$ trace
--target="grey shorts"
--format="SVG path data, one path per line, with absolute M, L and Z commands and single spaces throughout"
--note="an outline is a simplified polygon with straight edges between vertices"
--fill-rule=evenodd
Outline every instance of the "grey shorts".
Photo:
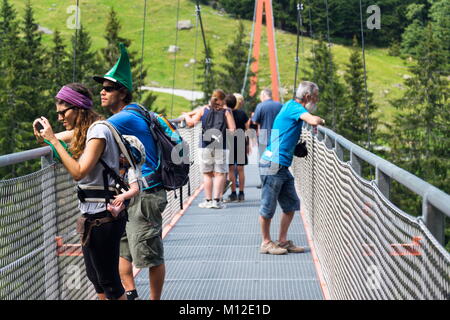
M 216 172 L 219 173 L 228 173 L 229 169 L 228 164 L 229 150 L 225 149 L 211 148 L 201 148 L 199 153 L 200 157 L 200 169 L 202 173 Z
M 275 212 L 278 201 L 284 213 L 293 212 L 300 210 L 300 201 L 297 195 L 295 187 L 294 179 L 288 168 L 284 166 L 281 166 L 275 163 L 261 160 L 259 164 L 261 175 L 262 186 L 261 195 L 261 203 L 259 211 L 261 216 L 267 219 L 271 219 Z
M 120 256 L 133 263 L 138 268 L 148 268 L 164 264 L 164 253 L 162 239 L 162 214 L 167 204 L 167 198 L 165 190 L 161 190 L 154 193 L 150 193 L 142 192 L 132 207 L 128 209 L 129 220 L 126 226 L 126 231 L 121 239 L 120 250 Z

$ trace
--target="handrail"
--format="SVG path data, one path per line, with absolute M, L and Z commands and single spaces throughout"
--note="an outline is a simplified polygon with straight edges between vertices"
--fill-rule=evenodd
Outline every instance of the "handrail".
M 396 181 L 410 190 L 414 193 L 422 197 L 422 216 L 418 218 L 423 220 L 432 233 L 440 243 L 444 243 L 445 216 L 450 217 L 450 196 L 436 187 L 405 170 L 374 154 L 357 145 L 340 135 L 325 127 L 319 126 L 317 134 L 319 140 L 323 140 L 328 147 L 336 152 L 341 160 L 343 159 L 341 148 L 343 148 L 350 152 L 350 164 L 360 176 L 361 174 L 361 160 L 375 167 L 376 171 L 376 177 L 375 182 L 382 193 L 389 199 L 389 195 L 391 179 Z M 304 127 L 312 132 L 312 126 L 304 123 Z M 330 143 L 334 141 L 334 146 Z
M 11 165 L 31 160 L 36 159 L 47 156 L 51 154 L 52 150 L 49 146 L 44 146 L 46 147 L 42 147 L 24 151 L 16 153 L 11 154 L 3 155 L 0 156 L 0 167 L 8 166 Z

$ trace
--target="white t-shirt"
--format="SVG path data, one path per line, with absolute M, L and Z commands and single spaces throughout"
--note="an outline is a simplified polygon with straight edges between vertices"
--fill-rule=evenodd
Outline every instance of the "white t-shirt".
M 102 124 L 97 124 L 94 126 L 89 128 L 87 134 L 86 145 L 92 138 L 97 138 L 105 140 L 105 148 L 101 158 L 112 170 L 119 174 L 119 150 L 110 130 L 108 127 Z M 103 173 L 104 167 L 99 161 L 92 170 L 82 179 L 77 183 L 79 184 L 91 186 L 104 186 L 103 177 Z M 78 206 L 82 213 L 94 214 L 106 210 L 105 202 L 100 202 L 96 203 L 92 202 L 79 202 L 79 206 Z M 114 186 L 115 184 L 113 179 L 108 174 L 109 186 Z M 83 158 L 84 154 L 82 154 L 81 159 Z

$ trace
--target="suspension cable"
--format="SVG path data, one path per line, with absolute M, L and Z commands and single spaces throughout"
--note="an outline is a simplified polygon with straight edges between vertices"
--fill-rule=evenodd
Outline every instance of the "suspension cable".
M 241 95 L 244 96 L 244 94 L 248 78 L 248 76 L 252 52 L 253 46 L 254 35 L 254 31 L 256 19 L 256 15 L 257 1 L 259 0 L 255 0 L 254 13 L 253 17 L 253 21 L 251 35 L 250 43 L 249 47 L 247 63 L 246 68 L 243 85 L 241 91 Z
M 196 10 L 200 24 L 202 36 L 203 41 L 205 50 L 205 81 L 209 75 L 213 81 L 213 75 L 211 71 L 211 63 L 212 63 L 207 44 L 202 21 L 201 14 L 201 8 L 199 2 L 199 0 L 197 0 L 196 3 Z
M 364 72 L 364 76 L 365 98 L 366 115 L 367 137 L 368 149 L 370 152 L 371 144 L 371 132 L 369 124 L 369 113 L 368 98 L 367 77 L 366 65 L 365 56 L 365 46 L 364 33 L 363 24 L 362 5 L 361 0 L 359 1 L 360 9 L 360 17 L 361 35 L 362 49 L 362 53 Z
M 333 91 L 331 94 L 332 98 L 333 110 L 333 115 L 332 126 L 333 130 L 336 130 L 336 107 L 334 89 L 334 84 L 333 69 L 332 60 L 331 43 L 330 36 L 329 17 L 329 13 L 328 2 L 329 1 L 325 0 L 326 12 L 327 32 L 328 49 L 329 53 L 329 65 L 330 69 L 329 76 L 329 80 L 331 87 Z
M 314 40 L 313 28 L 312 25 L 311 2 L 312 1 L 308 0 L 308 5 L 309 23 L 309 31 L 311 39 L 311 43 L 312 43 L 311 49 L 313 56 L 314 59 L 315 57 Z
M 144 51 L 145 31 L 146 20 L 147 4 L 147 0 L 144 0 L 144 8 L 143 27 L 142 31 L 141 58 L 140 74 L 139 83 L 139 99 L 142 99 L 142 91 L 143 73 L 144 55 Z
M 195 36 L 194 53 L 194 57 L 195 63 L 193 68 L 192 83 L 192 95 L 191 97 L 192 101 L 192 105 L 194 101 L 195 77 L 196 73 L 197 53 L 198 33 L 198 27 L 199 25 L 198 16 L 196 13 L 196 32 Z
M 174 94 L 175 86 L 176 69 L 177 55 L 178 35 L 178 26 L 179 18 L 180 4 L 180 0 L 178 0 L 177 5 L 177 9 L 176 28 L 176 37 L 175 41 L 174 58 L 173 75 L 172 86 L 172 90 L 171 109 L 171 119 L 173 116 Z
M 75 36 L 75 40 L 73 46 L 73 82 L 76 82 L 76 64 L 77 54 L 78 38 L 79 18 L 79 0 L 77 0 L 76 3 L 76 15 Z
M 303 4 L 299 3 L 297 3 L 297 36 L 296 49 L 295 66 L 294 85 L 293 94 L 293 98 L 295 98 L 296 94 L 297 81 L 299 62 L 299 54 L 300 34 L 301 15 L 301 11 L 303 8 Z

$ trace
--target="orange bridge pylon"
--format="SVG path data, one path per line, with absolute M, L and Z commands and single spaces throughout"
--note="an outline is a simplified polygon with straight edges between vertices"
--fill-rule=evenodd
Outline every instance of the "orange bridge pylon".
M 253 57 L 255 60 L 252 64 L 251 69 L 255 76 L 250 79 L 250 96 L 255 96 L 257 89 L 257 74 L 258 70 L 261 34 L 263 13 L 265 8 L 266 15 L 266 28 L 268 41 L 269 57 L 271 76 L 272 95 L 274 101 L 280 101 L 278 71 L 276 50 L 275 41 L 275 34 L 272 4 L 272 0 L 256 0 L 256 16 L 254 33 L 253 52 Z

